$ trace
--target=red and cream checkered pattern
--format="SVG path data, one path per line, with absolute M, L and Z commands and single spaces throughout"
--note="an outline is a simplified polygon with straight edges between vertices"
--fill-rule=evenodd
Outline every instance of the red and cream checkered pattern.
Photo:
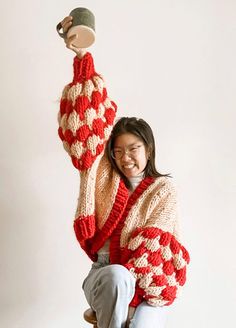
M 150 305 L 157 306 L 170 305 L 179 294 L 186 280 L 186 267 L 190 260 L 188 252 L 177 240 L 170 232 L 165 232 L 159 228 L 151 227 L 146 228 L 141 228 L 136 230 L 129 243 L 124 250 L 122 262 L 125 263 L 126 268 L 130 270 L 137 280 L 139 291 L 136 295 L 137 299 L 133 299 L 134 306 L 138 302 L 138 298 L 141 297 L 145 298 Z
M 103 78 L 95 72 L 93 58 L 89 52 L 81 59 L 75 56 L 74 63 L 74 77 L 73 82 L 66 86 L 63 91 L 60 106 L 60 111 L 58 115 L 59 128 L 58 132 L 65 149 L 71 157 L 74 166 L 81 171 L 89 169 L 99 154 L 103 152 L 105 144 L 109 137 L 112 129 L 117 107 L 115 103 L 109 99 Z

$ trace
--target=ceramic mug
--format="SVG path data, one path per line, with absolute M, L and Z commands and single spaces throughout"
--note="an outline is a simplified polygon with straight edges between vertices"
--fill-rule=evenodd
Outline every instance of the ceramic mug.
M 62 27 L 61 23 L 58 24 L 56 28 L 58 33 L 62 38 L 69 37 L 70 37 L 77 34 L 79 36 L 73 41 L 73 45 L 79 48 L 87 48 L 93 44 L 95 40 L 95 18 L 93 14 L 89 9 L 80 7 L 72 10 L 69 15 L 73 17 L 72 24 L 67 33 L 64 33 L 60 32 L 60 31 Z

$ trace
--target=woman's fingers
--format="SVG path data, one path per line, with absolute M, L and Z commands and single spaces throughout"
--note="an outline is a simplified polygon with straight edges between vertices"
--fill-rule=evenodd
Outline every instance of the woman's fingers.
M 65 38 L 66 46 L 67 48 L 75 52 L 79 58 L 81 58 L 86 54 L 87 50 L 84 48 L 79 48 L 74 45 L 73 46 L 73 42 L 77 39 L 75 38 L 78 38 L 78 35 L 74 35 L 70 37 L 66 39 Z
M 62 26 L 63 25 L 73 20 L 73 17 L 71 16 L 66 16 L 61 22 Z
M 67 38 L 67 36 L 64 37 L 64 40 L 66 44 L 66 47 L 71 50 L 75 52 L 79 58 L 82 58 L 85 54 L 87 51 L 86 49 L 82 48 L 80 48 L 76 47 L 73 43 L 78 37 L 78 35 L 76 34 Z M 66 33 L 71 26 L 72 24 L 73 17 L 71 16 L 67 16 L 61 21 L 61 25 L 63 29 L 63 32 Z
M 68 16 L 66 17 L 62 20 L 61 25 L 63 29 L 63 32 L 66 33 L 71 26 L 72 24 L 73 17 L 72 16 Z
M 79 54 L 81 50 L 81 49 L 76 47 L 73 43 L 78 37 L 78 35 L 73 35 L 70 37 L 65 39 L 66 46 L 67 48 L 72 50 L 77 54 Z

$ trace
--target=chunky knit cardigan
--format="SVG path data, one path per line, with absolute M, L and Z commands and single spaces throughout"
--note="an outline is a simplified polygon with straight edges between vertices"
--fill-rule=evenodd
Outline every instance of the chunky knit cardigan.
M 179 240 L 176 201 L 176 190 L 174 184 L 166 177 L 155 178 L 151 177 L 144 178 L 134 191 L 130 194 L 119 174 L 112 167 L 106 156 L 104 149 L 111 132 L 117 108 L 114 102 L 109 99 L 103 79 L 95 70 L 92 55 L 88 52 L 82 59 L 74 58 L 74 80 L 63 89 L 58 119 L 59 123 L 59 135 L 63 143 L 64 147 L 71 157 L 73 164 L 80 172 L 80 190 L 74 226 L 76 237 L 83 249 L 94 262 L 97 258 L 97 253 L 109 237 L 110 241 L 110 264 L 122 264 L 131 272 L 136 279 L 136 290 L 135 295 L 130 305 L 136 306 L 145 299 L 152 306 L 170 305 L 178 295 L 186 281 L 186 267 L 189 262 L 189 254 Z

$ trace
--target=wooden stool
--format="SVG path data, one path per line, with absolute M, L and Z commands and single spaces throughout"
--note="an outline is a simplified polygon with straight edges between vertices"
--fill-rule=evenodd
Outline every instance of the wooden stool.
M 88 309 L 84 312 L 84 317 L 85 321 L 87 321 L 89 323 L 93 324 L 93 328 L 97 328 L 97 324 L 96 313 L 90 308 Z

